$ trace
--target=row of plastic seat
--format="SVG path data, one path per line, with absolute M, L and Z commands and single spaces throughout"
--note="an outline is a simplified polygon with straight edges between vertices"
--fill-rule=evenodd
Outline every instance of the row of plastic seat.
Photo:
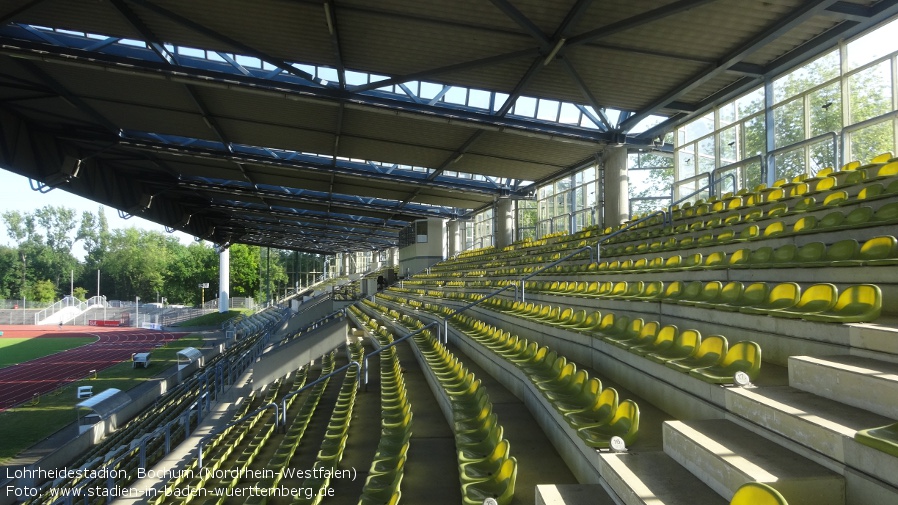
M 264 420 L 273 416 L 267 411 L 261 411 L 246 422 L 228 427 L 210 439 L 203 449 L 204 453 L 204 471 L 200 472 L 198 468 L 198 461 L 195 457 L 187 466 L 185 472 L 180 472 L 166 484 L 166 492 L 157 495 L 151 499 L 150 504 L 157 505 L 163 503 L 167 495 L 172 497 L 176 490 L 191 490 L 186 494 L 198 495 L 218 469 L 230 460 L 237 449 L 242 447 L 244 440 L 251 436 L 256 426 Z M 238 418 L 244 417 L 259 405 L 269 403 L 276 398 L 280 385 L 280 381 L 276 381 L 267 390 L 260 403 L 254 394 L 252 399 L 257 401 L 247 401 L 237 413 Z
M 612 437 L 618 436 L 629 446 L 638 438 L 639 426 L 639 409 L 637 404 L 629 399 L 619 403 L 619 395 L 614 388 L 603 388 L 601 380 L 595 377 L 591 378 L 585 370 L 577 370 L 577 366 L 555 351 L 502 330 L 469 316 L 457 315 L 451 321 L 454 326 L 474 340 L 517 367 L 524 373 L 549 402 L 577 432 L 583 441 L 592 448 L 609 449 Z
M 358 387 L 358 368 L 350 367 L 346 372 L 338 394 L 337 400 L 329 421 L 318 453 L 313 468 L 323 470 L 327 469 L 331 470 L 336 468 L 342 459 L 346 444 Z M 321 472 L 304 479 L 302 489 L 313 489 L 314 496 L 310 498 L 305 495 L 297 496 L 292 503 L 308 505 L 316 505 L 321 502 L 324 495 L 321 490 L 328 487 L 330 483 L 330 472 Z M 361 360 L 365 350 L 357 341 L 348 345 L 352 360 L 357 362 Z
M 407 394 L 404 378 L 394 346 L 380 353 L 381 431 L 380 439 L 365 482 L 358 505 L 379 505 L 398 502 L 401 496 L 400 486 L 405 470 L 406 457 L 410 441 L 413 416 Z M 382 347 L 393 343 L 393 335 L 386 327 L 381 326 L 372 334 Z M 356 316 L 367 322 L 369 317 L 353 305 L 351 308 Z
M 603 339 L 610 344 L 705 381 L 720 384 L 732 384 L 736 372 L 745 372 L 751 380 L 756 379 L 760 372 L 762 362 L 760 345 L 751 341 L 739 341 L 730 348 L 726 336 L 714 335 L 703 338 L 699 331 L 693 329 L 679 330 L 675 325 L 662 325 L 656 321 L 645 322 L 642 318 L 631 319 L 627 316 L 618 316 L 611 312 L 577 310 L 556 306 L 539 305 L 492 299 L 484 303 L 488 308 L 526 319 Z
M 326 379 L 311 386 L 298 413 L 293 417 L 291 423 L 286 429 L 286 433 L 265 467 L 274 470 L 274 476 L 270 478 L 263 478 L 258 481 L 258 487 L 272 489 L 277 488 L 283 476 L 283 472 L 289 465 L 297 450 L 330 379 Z M 246 505 L 261 505 L 264 501 L 264 496 L 254 495 L 247 499 Z M 331 365 L 322 367 L 321 376 L 325 376 L 333 370 L 332 359 Z M 288 399 L 287 409 L 300 395 L 294 395 Z M 292 392 L 300 389 L 302 385 L 293 388 Z
M 738 268 L 756 268 L 893 265 L 898 264 L 898 240 L 893 236 L 885 235 L 871 238 L 861 244 L 855 239 L 843 239 L 828 245 L 821 241 L 810 242 L 800 246 L 786 244 L 779 247 L 763 246 L 756 248 L 742 248 L 729 253 L 722 251 L 713 251 L 707 254 L 697 253 L 682 255 L 644 257 L 622 260 L 605 260 L 595 264 L 561 265 L 545 273 L 551 275 L 560 273 L 571 274 L 649 273 Z M 456 280 L 446 281 L 434 281 L 420 280 L 407 283 L 411 285 L 444 285 L 450 287 L 465 287 L 469 281 Z M 500 268 L 486 273 L 490 277 L 510 277 L 521 273 L 519 268 Z
M 560 283 L 545 293 L 550 294 L 619 300 L 658 301 L 728 311 L 788 318 L 799 318 L 811 321 L 834 322 L 840 323 L 873 321 L 880 315 L 882 307 L 882 294 L 880 288 L 873 284 L 851 285 L 841 291 L 833 284 L 825 283 L 814 284 L 803 290 L 799 284 L 792 282 L 774 284 L 763 282 L 749 283 L 712 281 L 634 282 L 574 282 Z
M 760 345 L 751 341 L 739 341 L 730 348 L 726 336 L 714 335 L 703 338 L 697 330 L 689 329 L 681 331 L 674 325 L 663 326 L 657 321 L 646 322 L 641 318 L 632 319 L 626 315 L 618 316 L 611 312 L 577 310 L 567 307 L 518 302 L 493 298 L 483 302 L 484 307 L 543 324 L 604 339 L 609 343 L 707 382 L 719 384 L 733 384 L 736 372 L 744 372 L 752 381 L 759 375 L 762 361 Z M 446 293 L 447 298 L 470 301 L 474 298 L 461 293 Z M 446 307 L 424 302 L 424 309 L 442 312 Z M 405 298 L 400 295 L 382 293 L 381 296 L 401 303 Z M 440 292 L 428 292 L 426 295 L 439 297 Z
M 453 428 L 458 455 L 460 483 L 463 502 L 467 505 L 480 505 L 490 497 L 500 505 L 507 505 L 513 498 L 517 473 L 517 460 L 508 454 L 509 442 L 503 438 L 504 431 L 496 416 L 482 417 L 483 409 L 493 410 L 485 387 L 443 344 L 436 340 L 430 331 L 425 330 L 412 337 L 415 344 L 449 401 L 453 415 Z M 425 327 L 421 321 L 407 314 L 400 319 L 399 323 L 415 330 Z M 366 304 L 385 314 L 389 312 L 388 308 L 366 300 Z
M 898 223 L 898 201 L 875 210 L 869 206 L 861 206 L 849 211 L 834 211 L 819 218 L 813 215 L 803 216 L 790 225 L 781 220 L 774 220 L 765 225 L 763 229 L 757 224 L 750 224 L 739 230 L 732 228 L 736 223 L 730 223 L 717 231 L 696 235 L 691 233 L 679 238 L 672 237 L 665 240 L 656 240 L 617 246 L 606 246 L 601 253 L 604 258 L 689 249 L 700 247 L 705 248 L 734 243 L 760 241 L 815 233 L 840 231 L 870 226 L 879 226 Z M 559 259 L 562 254 L 557 253 L 550 255 L 522 255 L 502 261 L 496 260 L 470 270 L 433 271 L 429 274 L 418 275 L 415 279 L 438 279 L 503 275 L 520 275 L 534 272 L 539 265 Z M 577 265 L 560 265 L 547 271 L 545 274 L 601 271 L 602 263 L 610 267 L 614 261 L 628 261 L 624 260 L 606 260 L 597 264 Z M 897 253 L 894 247 L 887 250 L 887 258 L 894 258 Z M 585 251 L 580 259 L 585 259 L 589 256 Z

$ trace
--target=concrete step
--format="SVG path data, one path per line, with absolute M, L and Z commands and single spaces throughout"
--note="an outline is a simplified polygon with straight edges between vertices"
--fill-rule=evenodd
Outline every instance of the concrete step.
M 763 482 L 779 490 L 791 505 L 845 505 L 845 483 L 842 477 L 728 420 L 717 419 L 698 421 L 667 421 L 663 426 L 665 452 L 725 498 L 730 499 L 740 486 L 748 482 Z
M 898 419 L 898 404 L 894 401 L 898 396 L 898 364 L 857 356 L 842 355 L 820 357 L 794 356 L 789 359 L 789 382 L 792 387 L 843 403 L 864 409 L 894 419 Z
M 894 423 L 892 419 L 791 387 L 759 387 L 755 388 L 726 388 L 726 404 L 731 414 L 761 427 L 774 434 L 780 435 L 785 446 L 816 462 L 827 466 L 844 465 L 858 469 L 892 487 L 898 487 L 898 458 L 859 443 L 853 439 L 858 430 Z
M 726 505 L 727 501 L 664 452 L 654 451 L 652 452 L 626 453 L 621 454 L 607 453 L 599 454 L 600 472 L 623 504 L 628 505 Z

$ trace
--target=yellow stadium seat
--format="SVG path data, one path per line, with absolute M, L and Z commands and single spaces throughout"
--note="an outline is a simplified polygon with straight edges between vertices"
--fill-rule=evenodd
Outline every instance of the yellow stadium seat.
M 859 430 L 855 435 L 855 440 L 863 444 L 889 454 L 898 458 L 898 423 L 888 425 L 874 428 Z
M 771 310 L 784 309 L 795 306 L 799 302 L 801 290 L 799 284 L 792 282 L 787 282 L 778 284 L 771 288 L 767 297 L 760 305 L 752 307 L 742 307 L 738 310 L 743 313 L 754 314 L 766 314 Z
M 788 505 L 787 501 L 777 490 L 766 484 L 758 482 L 749 482 L 739 487 L 730 502 L 730 505 Z
M 607 424 L 586 427 L 578 429 L 578 433 L 589 447 L 601 449 L 609 447 L 611 438 L 615 436 L 620 437 L 628 446 L 632 444 L 638 436 L 639 426 L 639 409 L 636 403 L 628 399 L 619 404 L 614 416 Z
M 803 290 L 799 302 L 794 306 L 787 309 L 771 310 L 768 314 L 776 317 L 799 318 L 809 314 L 823 312 L 830 309 L 835 305 L 838 295 L 838 291 L 835 285 L 827 283 L 821 283 L 812 285 Z
M 871 322 L 880 316 L 882 305 L 882 293 L 878 286 L 871 284 L 861 284 L 848 287 L 841 292 L 836 302 L 831 309 L 822 312 L 802 315 L 802 319 L 816 321 L 845 323 L 854 322 Z
M 669 344 L 659 345 L 651 352 L 645 354 L 645 358 L 658 363 L 664 363 L 668 361 L 688 357 L 694 353 L 701 343 L 701 335 L 697 330 L 687 329 L 679 333 L 673 341 Z
M 733 345 L 727 352 L 723 360 L 718 364 L 707 367 L 694 369 L 689 372 L 691 376 L 699 378 L 706 382 L 721 384 L 729 384 L 734 383 L 734 377 L 737 372 L 745 372 L 751 380 L 755 380 L 760 373 L 761 363 L 761 348 L 757 343 L 749 341 L 741 341 Z
M 695 368 L 711 366 L 721 362 L 728 350 L 728 343 L 725 337 L 718 335 L 713 335 L 702 338 L 700 345 L 688 356 L 681 358 L 668 360 L 664 365 L 681 372 L 687 372 Z

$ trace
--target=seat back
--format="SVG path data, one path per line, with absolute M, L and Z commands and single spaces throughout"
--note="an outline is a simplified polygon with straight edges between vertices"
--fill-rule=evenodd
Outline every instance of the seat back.
M 865 241 L 858 254 L 859 259 L 866 261 L 898 257 L 898 240 L 893 236 L 878 236 Z
M 787 263 L 791 262 L 795 258 L 797 247 L 793 244 L 787 244 L 776 248 L 773 252 L 772 259 L 772 263 Z
M 870 321 L 878 316 L 881 308 L 882 300 L 882 294 L 879 286 L 871 284 L 860 284 L 848 287 L 839 294 L 838 299 L 832 309 L 835 312 L 855 313 L 862 312 L 870 312 Z
M 770 238 L 775 237 L 784 233 L 785 231 L 785 224 L 781 221 L 777 220 L 772 222 L 765 227 L 763 234 L 763 238 Z
M 730 505 L 789 505 L 784 497 L 777 491 L 769 485 L 759 482 L 749 482 L 739 487 L 730 501 Z
M 744 287 L 742 283 L 737 281 L 731 281 L 724 285 L 720 290 L 718 297 L 720 303 L 734 303 L 741 297 Z
M 817 218 L 813 216 L 804 216 L 799 219 L 793 224 L 792 229 L 793 233 L 806 233 L 815 229 L 817 224 Z
M 825 257 L 827 249 L 826 245 L 822 242 L 810 242 L 800 247 L 795 254 L 795 261 L 802 263 L 807 263 L 821 260 Z
M 861 247 L 856 239 L 845 239 L 834 243 L 829 246 L 826 251 L 826 259 L 830 261 L 843 261 L 853 259 L 858 253 Z
M 680 298 L 684 300 L 693 300 L 697 298 L 701 293 L 704 286 L 701 281 L 690 281 L 684 288 L 682 294 Z
M 768 264 L 772 261 L 773 255 L 773 248 L 769 246 L 764 246 L 759 248 L 752 251 L 749 260 L 749 264 L 754 265 L 764 265 Z
M 712 281 L 706 283 L 703 287 L 701 292 L 697 298 L 699 301 L 708 302 L 715 300 L 719 295 L 722 288 L 722 283 L 719 281 Z
M 708 356 L 716 356 L 719 358 L 725 356 L 728 351 L 728 342 L 726 338 L 720 335 L 711 335 L 703 338 L 694 356 L 698 358 L 702 358 Z
M 835 211 L 825 215 L 818 221 L 817 226 L 819 229 L 823 229 L 837 227 L 841 225 L 845 219 L 845 215 L 841 212 Z
M 759 345 L 752 341 L 740 341 L 730 347 L 720 365 L 722 367 L 737 367 L 748 375 L 753 381 L 760 372 L 761 362 L 761 349 Z
M 874 210 L 868 206 L 863 206 L 856 208 L 847 214 L 840 226 L 851 227 L 868 223 L 872 218 L 874 214 Z
M 792 307 L 799 302 L 801 289 L 797 283 L 791 282 L 776 284 L 770 291 L 766 303 L 766 308 L 772 309 Z
M 730 267 L 740 266 L 748 263 L 751 254 L 751 250 L 747 248 L 742 248 L 734 251 L 730 254 L 727 262 Z
M 811 312 L 821 312 L 830 309 L 835 305 L 838 295 L 838 291 L 835 285 L 827 283 L 820 283 L 809 286 L 802 292 L 800 300 L 793 309 Z

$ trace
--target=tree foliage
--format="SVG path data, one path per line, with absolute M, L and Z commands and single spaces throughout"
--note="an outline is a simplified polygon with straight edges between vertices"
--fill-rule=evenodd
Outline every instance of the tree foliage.
M 133 228 L 110 231 L 102 206 L 95 212 L 83 212 L 79 218 L 71 208 L 47 206 L 31 212 L 11 211 L 0 214 L 8 235 L 17 245 L 0 247 L 0 298 L 51 302 L 70 292 L 69 278 L 74 272 L 74 295 L 81 300 L 96 295 L 99 270 L 100 294 L 112 300 L 133 300 L 138 297 L 145 302 L 161 301 L 163 297 L 170 303 L 198 305 L 204 293 L 206 302 L 219 294 L 218 250 L 206 243 L 181 244 L 175 237 L 158 232 Z M 305 272 L 323 270 L 323 256 L 294 253 L 233 243 L 230 247 L 230 296 L 264 299 L 270 288 L 271 295 L 281 294 L 298 280 L 302 282 L 310 278 Z M 81 261 L 71 251 L 78 246 L 85 251 Z M 202 282 L 210 285 L 203 293 L 199 287 Z

